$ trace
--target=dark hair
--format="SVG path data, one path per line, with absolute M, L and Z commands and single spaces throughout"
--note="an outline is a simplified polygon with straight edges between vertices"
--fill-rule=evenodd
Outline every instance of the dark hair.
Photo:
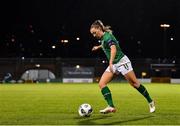
M 110 30 L 111 26 L 104 26 L 104 25 L 101 20 L 96 20 L 91 26 L 91 28 L 99 28 L 103 31 L 107 32 L 112 33 L 112 31 L 111 28 Z

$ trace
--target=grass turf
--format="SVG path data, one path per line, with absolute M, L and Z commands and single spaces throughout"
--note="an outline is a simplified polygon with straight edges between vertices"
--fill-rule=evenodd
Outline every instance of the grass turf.
M 16 125 L 69 125 L 67 124 L 76 125 L 133 125 L 165 125 L 180 125 L 180 85 L 164 84 L 144 84 L 147 89 L 156 102 L 156 107 L 157 111 L 154 113 L 149 113 L 148 105 L 146 101 L 141 94 L 140 94 L 128 84 L 109 84 L 109 87 L 112 93 L 115 105 L 117 109 L 117 113 L 111 114 L 103 115 L 99 113 L 99 110 L 106 107 L 106 103 L 103 98 L 97 84 L 65 84 L 59 83 L 61 84 L 0 84 L 0 125 L 7 125 L 11 124 Z M 94 111 L 91 117 L 83 118 L 79 116 L 77 111 L 80 104 L 87 103 L 92 105 Z

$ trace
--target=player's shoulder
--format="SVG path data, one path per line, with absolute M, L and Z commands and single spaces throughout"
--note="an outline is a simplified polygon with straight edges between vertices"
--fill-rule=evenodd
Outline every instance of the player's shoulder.
M 113 38 L 112 37 L 113 35 L 111 33 L 107 32 L 106 31 L 103 37 L 104 41 L 107 41 Z

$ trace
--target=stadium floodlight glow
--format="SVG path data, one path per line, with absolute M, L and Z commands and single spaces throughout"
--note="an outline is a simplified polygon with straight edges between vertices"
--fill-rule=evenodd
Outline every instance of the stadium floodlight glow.
M 69 42 L 66 38 L 65 40 L 61 40 L 61 43 L 68 43 Z
M 57 46 L 52 46 L 52 49 L 55 49 L 56 47 Z
M 142 74 L 141 72 L 142 78 L 146 76 L 148 74 L 146 72 L 142 72 Z
M 103 64 L 107 62 L 105 61 L 104 59 L 102 62 Z
M 80 65 L 76 65 L 76 68 L 79 69 L 80 67 Z
M 165 28 L 169 28 L 170 26 L 170 24 L 161 24 L 160 27 Z
M 81 39 L 78 37 L 75 39 L 79 41 Z
M 35 66 L 39 68 L 40 66 L 40 64 L 36 64 Z
M 68 43 L 68 40 L 64 40 L 64 43 Z

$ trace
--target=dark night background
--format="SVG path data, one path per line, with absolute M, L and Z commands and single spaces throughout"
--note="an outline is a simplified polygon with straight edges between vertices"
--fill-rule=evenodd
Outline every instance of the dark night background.
M 179 48 L 178 43 L 180 39 L 180 0 L 152 0 L 148 1 L 144 0 L 5 0 L 0 1 L 0 58 L 23 57 L 37 57 L 50 58 L 54 57 L 71 58 L 91 58 L 105 55 L 100 51 L 93 53 L 91 52 L 91 48 L 98 43 L 97 40 L 92 37 L 89 31 L 90 26 L 95 20 L 99 19 L 103 21 L 105 25 L 111 25 L 115 36 L 120 41 L 120 45 L 123 50 L 130 58 L 180 58 Z M 166 31 L 166 41 L 167 46 L 166 53 L 163 52 L 164 46 L 164 33 L 163 28 L 160 28 L 160 24 L 165 23 L 172 25 Z M 63 43 L 60 41 L 65 39 L 69 40 L 69 43 Z M 81 40 L 75 40 L 78 36 Z M 56 46 L 56 48 L 52 50 L 52 46 Z

